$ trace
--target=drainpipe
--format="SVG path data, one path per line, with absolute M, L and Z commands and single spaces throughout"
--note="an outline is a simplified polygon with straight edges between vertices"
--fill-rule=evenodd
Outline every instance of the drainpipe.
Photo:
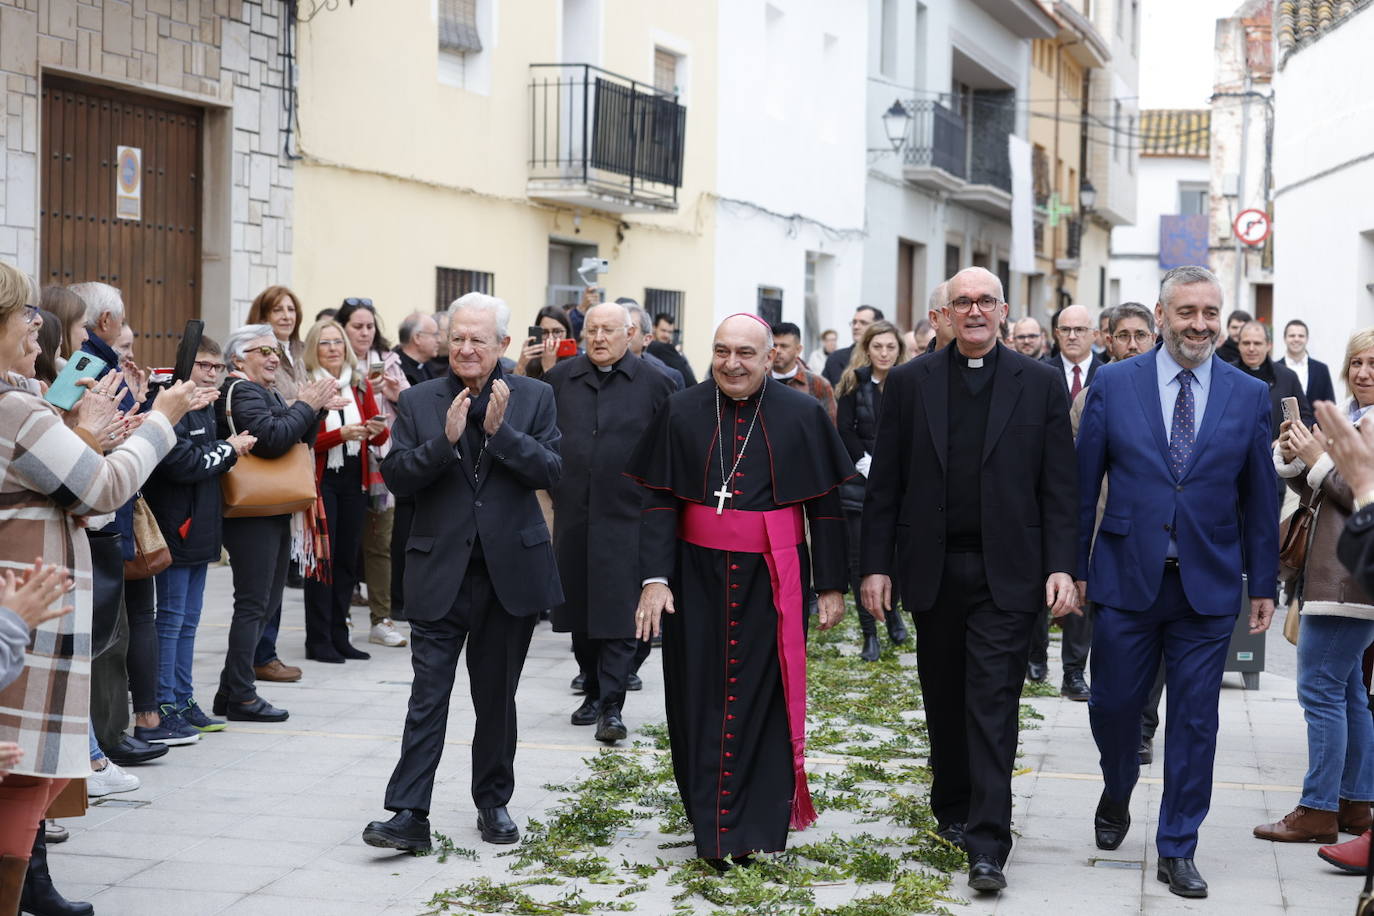
M 1242 130 L 1238 176 L 1236 214 L 1246 207 L 1245 196 L 1248 142 L 1252 82 L 1248 67 L 1248 57 L 1245 61 L 1244 97 L 1242 99 Z M 1241 309 L 1242 282 L 1246 266 L 1246 257 L 1244 245 L 1232 227 L 1235 258 L 1235 274 L 1232 310 Z

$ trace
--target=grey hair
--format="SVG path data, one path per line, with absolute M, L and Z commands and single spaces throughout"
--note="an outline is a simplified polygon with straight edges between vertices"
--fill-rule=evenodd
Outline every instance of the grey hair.
M 1211 283 L 1220 293 L 1221 285 L 1216 275 L 1205 267 L 1194 265 L 1175 267 L 1168 271 L 1162 279 L 1159 294 L 1159 303 L 1167 307 L 1170 301 L 1170 297 L 1175 287 L 1200 283 Z
M 405 345 L 409 343 L 413 335 L 424 319 L 429 316 L 424 313 L 416 311 L 412 313 L 403 320 L 398 329 L 398 337 L 400 345 Z
M 1249 320 L 1240 328 L 1240 333 L 1243 334 L 1245 330 L 1253 327 L 1257 327 L 1264 331 L 1266 342 L 1272 343 L 1272 330 L 1268 324 L 1255 320 Z
M 92 326 L 96 325 L 102 315 L 108 312 L 116 319 L 123 321 L 125 317 L 125 306 L 119 289 L 101 282 L 81 282 L 68 286 L 69 290 L 80 298 L 86 306 L 86 324 Z
M 652 333 L 652 321 L 650 316 L 646 310 L 637 305 L 627 305 L 626 307 L 633 323 L 637 324 L 642 334 L 648 334 Z
M 276 342 L 275 333 L 272 327 L 266 324 L 249 324 L 240 327 L 231 333 L 223 346 L 224 358 L 232 372 L 236 360 L 243 357 L 249 343 L 254 340 L 264 337 L 271 337 Z
M 1111 315 L 1109 327 L 1109 333 L 1114 335 L 1120 322 L 1127 318 L 1136 318 L 1144 321 L 1151 335 L 1156 333 L 1156 327 L 1152 311 L 1139 302 L 1125 302 L 1111 309 Z
M 929 310 L 936 311 L 943 310 L 948 304 L 948 281 L 944 281 L 937 285 L 931 292 L 928 303 Z
M 451 321 L 460 309 L 469 309 L 491 313 L 495 321 L 497 336 L 503 338 L 507 337 L 511 311 L 505 300 L 478 292 L 471 292 L 455 300 L 448 309 L 448 314 Z

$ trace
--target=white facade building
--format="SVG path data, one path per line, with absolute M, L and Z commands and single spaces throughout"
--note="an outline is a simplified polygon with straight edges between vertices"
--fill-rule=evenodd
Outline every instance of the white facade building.
M 1320 5 L 1303 0 L 1280 12 L 1276 25 L 1279 54 L 1274 82 L 1276 112 L 1274 138 L 1274 225 L 1277 238 L 1274 265 L 1274 325 L 1280 329 L 1289 318 L 1302 318 L 1310 327 L 1309 351 L 1338 373 L 1350 332 L 1374 325 L 1374 96 L 1351 64 L 1366 58 L 1374 44 L 1374 7 L 1366 3 L 1357 10 L 1343 9 L 1336 17 L 1317 20 L 1311 8 Z M 1303 33 L 1296 28 L 1299 14 L 1307 23 L 1321 23 Z M 1341 380 L 1333 379 L 1339 397 L 1347 393 Z
M 802 328 L 806 348 L 816 347 L 822 329 L 844 327 L 860 300 L 864 220 L 864 71 L 867 49 L 868 0 L 735 0 L 718 5 L 718 94 L 717 167 L 713 215 L 715 222 L 715 322 L 735 312 L 755 312 L 768 319 L 793 322 Z

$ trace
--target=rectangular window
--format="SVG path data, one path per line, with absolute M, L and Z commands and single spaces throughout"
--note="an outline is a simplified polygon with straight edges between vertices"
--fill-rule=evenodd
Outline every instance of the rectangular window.
M 945 278 L 953 277 L 961 268 L 961 251 L 960 246 L 950 244 L 946 244 L 945 259 Z
M 757 315 L 771 326 L 782 322 L 783 291 L 779 288 L 764 286 L 759 286 L 757 296 Z
M 1208 210 L 1209 189 L 1207 185 L 1199 183 L 1179 183 L 1179 207 L 1178 214 L 1183 215 L 1193 215 L 1206 214 Z
M 654 54 L 654 87 L 660 91 L 672 95 L 682 95 L 679 76 L 679 55 L 659 47 L 655 47 Z
M 882 0 L 880 30 L 880 74 L 894 79 L 897 74 L 897 0 Z
M 655 324 L 659 315 L 669 315 L 680 338 L 683 327 L 683 292 L 674 290 L 645 288 L 643 307 Z
M 458 298 L 470 292 L 480 292 L 490 295 L 494 294 L 494 274 L 473 270 L 436 267 L 436 294 L 435 307 L 436 311 L 446 310 Z
M 481 51 L 482 46 L 477 27 L 477 0 L 438 0 L 438 38 L 440 51 L 463 54 Z

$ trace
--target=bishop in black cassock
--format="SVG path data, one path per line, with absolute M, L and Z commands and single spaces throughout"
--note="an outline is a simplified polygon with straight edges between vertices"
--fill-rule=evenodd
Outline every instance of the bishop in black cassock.
M 805 663 L 804 596 L 808 583 L 819 593 L 822 628 L 842 618 L 846 571 L 846 529 L 837 486 L 855 470 L 824 408 L 812 398 L 768 378 L 772 346 L 769 328 L 751 314 L 726 318 L 715 335 L 712 379 L 670 396 L 640 441 L 625 471 L 646 488 L 640 543 L 640 565 L 644 586 L 637 614 L 641 639 L 662 628 L 667 715 L 676 781 L 694 832 L 698 856 L 711 859 L 784 849 L 789 825 L 800 828 L 815 821 L 804 770 Z

